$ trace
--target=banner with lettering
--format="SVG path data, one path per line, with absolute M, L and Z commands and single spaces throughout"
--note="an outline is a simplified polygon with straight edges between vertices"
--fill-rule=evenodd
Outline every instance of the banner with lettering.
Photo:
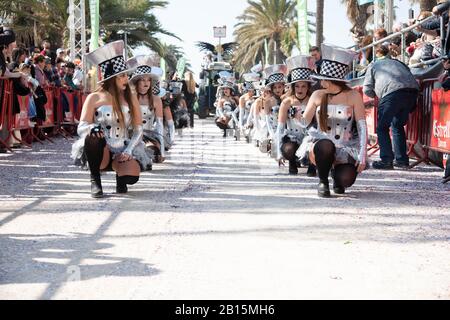
M 89 0 L 90 6 L 91 31 L 91 36 L 89 50 L 92 51 L 98 48 L 99 44 L 99 0 Z
M 450 153 L 450 92 L 445 92 L 441 89 L 437 90 L 433 90 L 432 97 L 432 121 L 431 125 L 432 131 L 431 138 L 430 147 L 437 148 L 443 150 L 449 150 L 445 153 Z
M 298 37 L 300 49 L 301 54 L 309 54 L 309 32 L 308 27 L 307 4 L 307 0 L 298 0 L 297 4 L 298 26 Z

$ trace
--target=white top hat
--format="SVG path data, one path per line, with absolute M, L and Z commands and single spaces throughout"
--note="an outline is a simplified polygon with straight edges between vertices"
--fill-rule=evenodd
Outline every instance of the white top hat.
M 323 80 L 331 80 L 344 82 L 348 82 L 344 77 L 350 72 L 350 67 L 349 67 L 352 62 L 358 55 L 355 51 L 348 49 L 338 47 L 332 45 L 322 44 L 321 48 L 322 60 L 322 64 L 320 68 L 320 75 L 313 75 L 312 78 Z
M 263 72 L 265 80 L 265 84 L 267 88 L 268 87 L 275 83 L 285 83 L 286 81 L 286 77 L 288 73 L 287 66 L 283 64 L 278 64 L 276 65 L 271 65 L 265 68 Z
M 181 94 L 182 92 L 183 83 L 181 82 L 173 81 L 169 83 L 169 91 L 173 94 Z
M 296 83 L 300 81 L 315 82 L 311 78 L 312 71 L 315 66 L 314 58 L 310 56 L 302 55 L 292 57 L 288 58 L 286 62 L 289 71 L 288 80 L 288 84 Z
M 134 71 L 130 79 L 131 83 L 137 80 L 143 76 L 150 76 L 153 80 L 158 81 L 163 75 L 163 71 L 161 68 L 152 66 L 153 62 L 151 56 L 145 55 L 141 55 L 132 58 L 127 61 L 128 65 L 129 65 L 130 69 L 135 70 Z
M 219 89 L 227 88 L 234 89 L 235 84 L 236 80 L 232 74 L 228 72 L 222 72 L 218 74 L 222 77 L 217 80 L 220 86 L 219 85 Z
M 124 49 L 124 42 L 121 40 L 109 43 L 93 51 L 86 55 L 87 61 L 93 64 L 98 66 L 98 83 L 102 83 L 107 80 L 111 78 L 120 74 L 129 72 L 129 68 L 127 63 L 123 55 Z
M 152 83 L 152 93 L 154 96 L 158 96 L 161 97 L 165 96 L 167 92 L 166 88 L 162 87 L 160 82 L 161 81 L 157 80 Z
M 259 82 L 261 77 L 260 76 L 258 73 L 252 73 L 254 72 L 250 73 L 243 74 L 244 83 L 243 86 L 244 90 L 248 91 L 249 90 L 255 90 L 255 83 Z

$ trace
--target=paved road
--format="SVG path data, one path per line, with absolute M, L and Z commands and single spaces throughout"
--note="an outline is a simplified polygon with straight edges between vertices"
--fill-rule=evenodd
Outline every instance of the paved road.
M 317 180 L 303 175 L 296 177 L 287 175 L 287 168 L 279 169 L 274 161 L 245 143 L 222 138 L 220 131 L 209 121 L 198 121 L 195 130 L 187 130 L 178 141 L 166 163 L 155 166 L 153 172 L 143 174 L 139 184 L 130 188 L 131 192 L 125 196 L 114 196 L 115 177 L 111 172 L 103 177 L 104 190 L 110 195 L 104 200 L 90 199 L 88 173 L 72 166 L 69 157 L 71 143 L 62 139 L 13 154 L 0 154 L 0 299 L 296 299 L 338 299 L 450 298 L 450 187 L 438 184 L 443 171 L 424 166 L 410 171 L 379 172 L 371 170 L 364 172 L 347 195 L 331 199 L 319 199 L 316 195 Z

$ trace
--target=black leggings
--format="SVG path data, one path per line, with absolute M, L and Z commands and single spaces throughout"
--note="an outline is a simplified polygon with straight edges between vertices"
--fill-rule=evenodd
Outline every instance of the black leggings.
M 85 139 L 84 151 L 89 167 L 91 174 L 95 176 L 100 176 L 100 168 L 103 158 L 104 153 L 104 149 L 106 145 L 106 141 L 105 138 L 99 138 L 93 135 L 88 135 Z
M 299 147 L 299 144 L 295 142 L 289 141 L 285 141 L 287 142 L 282 143 L 281 150 L 283 157 L 289 161 L 295 161 L 297 160 L 296 153 Z
M 313 150 L 315 157 L 316 164 L 320 181 L 328 185 L 328 180 L 329 174 L 333 166 L 335 159 L 336 148 L 334 144 L 331 140 L 323 139 L 316 143 Z M 337 186 L 347 188 L 352 186 L 356 180 L 357 175 L 357 171 L 355 166 L 350 163 L 345 164 L 337 164 L 334 168 L 332 176 L 334 180 L 334 184 Z

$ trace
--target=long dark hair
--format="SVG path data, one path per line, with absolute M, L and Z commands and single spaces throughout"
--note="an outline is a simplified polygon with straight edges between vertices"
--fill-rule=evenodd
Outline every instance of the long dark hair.
M 319 123 L 321 131 L 326 132 L 328 131 L 327 116 L 328 118 L 328 108 L 329 98 L 330 94 L 324 94 L 321 101 L 319 113 Z M 330 80 L 326 80 L 329 81 L 333 84 L 339 87 L 341 93 L 342 92 L 346 92 L 352 90 L 345 82 Z
M 6 71 L 6 67 L 7 61 L 6 63 L 6 58 L 3 52 L 6 47 L 7 46 L 1 45 L 0 46 L 0 76 L 3 76 Z
M 104 82 L 97 91 L 104 90 L 111 94 L 112 98 L 112 104 L 113 110 L 118 120 L 121 127 L 125 129 L 125 125 L 124 116 L 122 112 L 122 108 L 120 98 L 120 94 L 115 82 L 116 77 L 112 77 Z M 133 125 L 135 117 L 132 96 L 132 91 L 128 83 L 124 92 L 124 98 L 127 103 L 129 107 L 131 119 L 133 119 Z

